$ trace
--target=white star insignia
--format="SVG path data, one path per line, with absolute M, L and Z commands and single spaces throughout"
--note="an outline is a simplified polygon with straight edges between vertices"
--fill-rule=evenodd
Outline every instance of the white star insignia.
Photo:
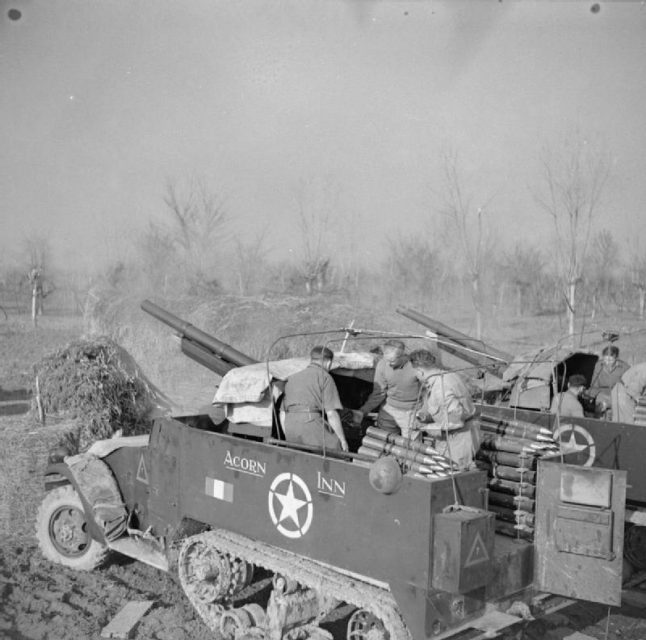
M 286 494 L 282 495 L 278 493 L 273 494 L 279 501 L 282 507 L 278 522 L 279 523 L 283 522 L 287 518 L 291 519 L 297 527 L 300 527 L 300 523 L 298 517 L 298 510 L 307 504 L 306 501 L 295 497 L 293 487 L 293 481 L 290 480 Z
M 581 444 L 577 441 L 574 430 L 571 430 L 569 439 L 567 441 L 563 440 L 562 443 L 567 451 L 571 451 L 574 452 L 578 451 L 582 451 L 588 448 L 589 446 L 587 443 Z

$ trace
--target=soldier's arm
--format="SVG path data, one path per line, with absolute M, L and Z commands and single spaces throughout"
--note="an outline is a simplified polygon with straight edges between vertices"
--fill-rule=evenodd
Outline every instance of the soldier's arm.
M 326 413 L 327 420 L 335 434 L 340 439 L 341 445 L 343 451 L 348 451 L 349 449 L 347 441 L 343 430 L 341 421 L 338 410 L 327 410 Z
M 375 408 L 382 404 L 386 397 L 387 393 L 387 380 L 386 380 L 383 368 L 378 364 L 375 370 L 375 375 L 373 385 L 373 389 L 370 395 L 358 410 L 365 415 Z

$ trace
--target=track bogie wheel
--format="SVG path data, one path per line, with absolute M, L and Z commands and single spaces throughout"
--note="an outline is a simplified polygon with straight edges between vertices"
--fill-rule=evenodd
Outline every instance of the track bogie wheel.
M 351 616 L 348 622 L 346 639 L 349 640 L 388 640 L 389 636 L 382 621 L 370 612 L 364 609 L 357 609 Z
M 83 505 L 78 494 L 70 484 L 54 489 L 46 494 L 38 510 L 36 528 L 36 534 L 40 550 L 45 558 L 76 570 L 91 571 L 101 564 L 109 551 L 107 547 L 92 538 L 89 532 Z
M 190 539 L 183 545 L 180 551 L 178 561 L 178 572 L 181 583 L 188 596 L 205 605 L 229 601 L 235 595 L 251 583 L 253 576 L 253 565 L 237 558 L 232 558 L 228 554 L 217 549 L 198 537 L 194 540 Z

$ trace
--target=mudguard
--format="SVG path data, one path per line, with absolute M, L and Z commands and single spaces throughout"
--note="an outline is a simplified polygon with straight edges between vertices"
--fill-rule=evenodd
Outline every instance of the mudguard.
M 106 463 L 92 455 L 84 454 L 67 458 L 64 462 L 49 464 L 45 472 L 45 484 L 48 489 L 58 485 L 68 483 L 73 486 L 80 498 L 83 505 L 90 535 L 100 543 L 105 544 L 120 537 L 126 530 L 128 514 L 117 484 L 110 469 Z

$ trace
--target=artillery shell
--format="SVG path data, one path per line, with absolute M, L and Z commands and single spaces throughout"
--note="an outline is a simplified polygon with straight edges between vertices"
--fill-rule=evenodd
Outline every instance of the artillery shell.
M 516 523 L 516 517 L 514 509 L 501 506 L 494 504 L 489 504 L 489 510 L 494 513 L 495 513 L 497 518 L 504 520 L 508 522 Z
M 489 481 L 488 486 L 490 490 L 505 493 L 533 498 L 535 497 L 536 489 L 534 485 L 528 482 L 521 482 L 499 478 L 491 478 Z
M 518 453 L 481 449 L 476 453 L 476 458 L 490 462 L 515 467 L 520 467 L 528 469 L 535 469 L 536 465 L 536 456 L 524 452 Z
M 550 428 L 525 421 L 515 420 L 510 420 L 489 415 L 486 412 L 481 414 L 480 418 L 481 422 L 484 422 L 502 427 L 510 427 L 516 429 L 521 429 L 530 432 L 540 433 L 546 435 L 552 435 Z
M 513 481 L 534 483 L 536 478 L 536 472 L 534 471 L 499 465 L 497 465 L 493 470 L 494 477 Z
M 489 510 L 495 513 L 497 517 L 505 521 L 517 524 L 530 526 L 534 526 L 534 514 L 518 508 L 510 508 L 494 504 L 489 504 Z
M 425 464 L 437 465 L 445 469 L 450 469 L 452 465 L 451 461 L 437 452 L 433 447 L 420 442 L 414 441 L 371 427 L 369 427 L 362 441 L 362 445 L 370 446 L 374 448 L 381 449 L 388 451 L 392 450 L 395 455 L 404 455 L 413 459 L 413 454 L 420 454 L 425 460 L 417 459 Z M 395 449 L 400 450 L 400 454 L 395 453 Z
M 398 445 L 424 453 L 430 456 L 439 456 L 438 451 L 428 444 L 420 441 L 412 440 L 385 431 L 375 427 L 369 427 L 366 432 L 366 435 Z
M 502 436 L 497 436 L 490 433 L 481 433 L 481 447 L 487 449 L 491 449 L 499 451 L 505 451 L 519 454 L 523 452 L 532 453 L 536 453 L 536 448 L 531 446 L 533 444 L 537 444 L 535 442 Z
M 379 451 L 376 450 L 366 446 L 362 446 L 358 449 L 358 453 L 372 457 L 376 459 L 381 455 Z
M 496 523 L 496 532 L 510 537 L 531 540 L 533 537 L 533 528 L 528 527 L 525 525 L 518 525 L 499 520 Z
M 530 441 L 549 442 L 555 442 L 551 434 L 547 434 L 513 427 L 499 426 L 483 422 L 480 426 L 481 432 L 494 433 L 501 436 L 519 438 Z
M 399 461 L 406 464 L 413 463 L 421 465 L 433 471 L 444 471 L 450 468 L 450 460 L 445 462 L 395 445 L 387 442 L 378 440 L 367 435 L 362 441 L 362 446 L 368 447 L 376 451 L 394 455 Z
M 522 509 L 528 512 L 533 512 L 535 508 L 535 500 L 527 497 L 498 492 L 490 490 L 488 496 L 489 503 L 498 505 L 513 509 Z

